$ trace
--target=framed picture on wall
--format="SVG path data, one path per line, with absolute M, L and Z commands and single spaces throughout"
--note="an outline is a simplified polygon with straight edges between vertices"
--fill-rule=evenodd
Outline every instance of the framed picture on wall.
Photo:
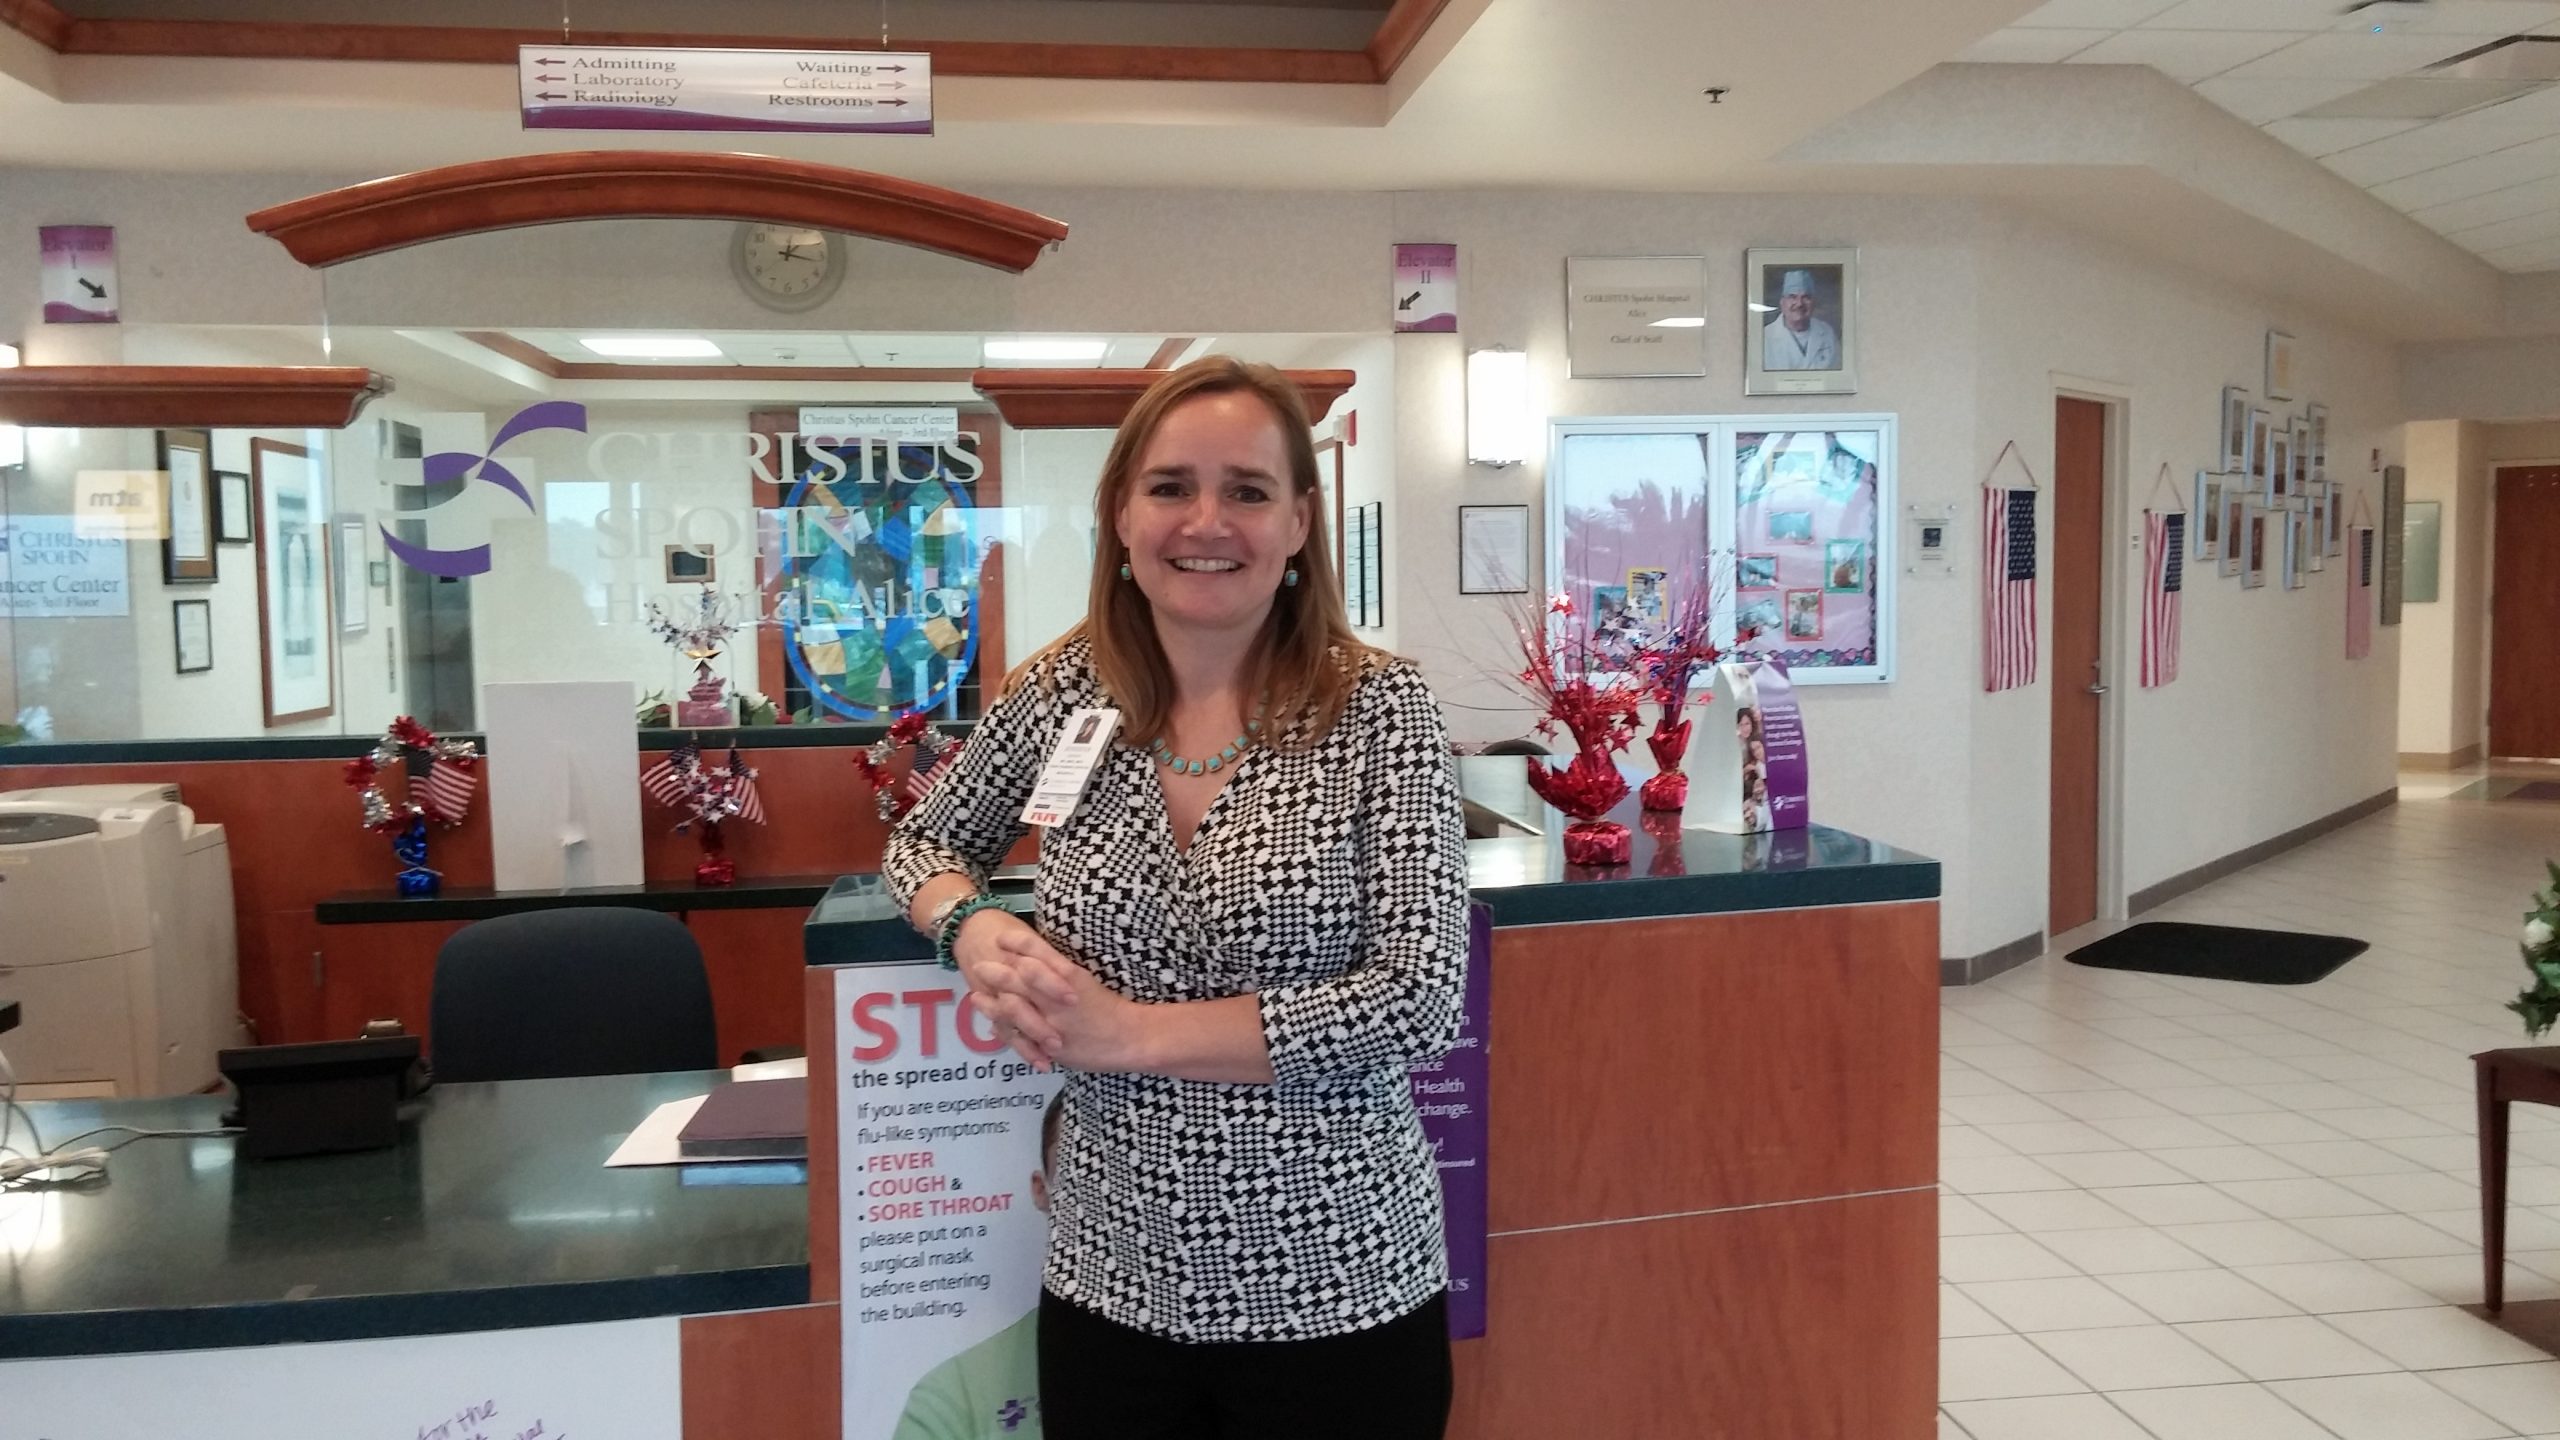
M 1371 628 L 1383 626 L 1385 621 L 1383 566 L 1383 503 L 1374 501 L 1362 507 L 1364 535 L 1364 578 L 1365 604 Z
M 2268 436 L 2267 473 L 2268 478 L 2264 494 L 2270 504 L 2281 507 L 2292 494 L 2292 451 L 2293 433 L 2290 422 L 2273 425 Z
M 1746 252 L 1745 394 L 1851 394 L 1857 391 L 1857 251 L 1853 249 L 1752 249 Z
M 1460 507 L 1460 593 L 1465 594 L 1515 594 L 1529 591 L 1528 554 L 1528 506 L 1524 505 L 1477 505 Z
M 167 430 L 158 433 L 156 465 L 166 475 L 168 528 L 162 542 L 164 582 L 172 584 L 215 582 L 219 577 L 215 550 L 217 525 L 215 485 L 209 459 L 210 435 L 204 430 Z
M 2315 573 L 2325 571 L 2325 538 L 2331 523 L 2331 512 L 2335 504 L 2334 489 L 2327 481 L 2315 480 L 2309 484 L 2305 532 L 2306 569 Z
M 239 472 L 217 471 L 215 477 L 218 496 L 218 542 L 227 545 L 245 545 L 253 543 L 255 534 L 249 475 Z
M 2291 457 L 2293 469 L 2291 494 L 2299 504 L 2308 499 L 2310 482 L 2313 471 L 2312 458 L 2313 433 L 2311 422 L 2307 416 L 2296 416 L 2292 422 Z
M 2295 399 L 2295 338 L 2285 332 L 2269 329 L 2265 337 L 2264 393 L 2269 400 L 2279 402 Z
M 264 438 L 251 440 L 253 504 L 259 530 L 256 544 L 262 702 L 265 726 L 272 729 L 334 714 L 334 642 L 329 553 L 331 538 L 323 480 L 307 448 Z
M 2283 532 L 2283 584 L 2286 589 L 2303 589 L 2310 566 L 2309 551 L 2309 516 L 2305 511 L 2291 510 L 2280 515 Z
M 2217 468 L 2225 474 L 2247 470 L 2247 461 L 2251 410 L 2247 393 L 2242 387 L 2227 386 L 2223 388 L 2220 418 L 2221 456 Z
M 1700 377 L 1706 375 L 1706 259 L 1694 256 L 1576 256 L 1566 258 L 1568 371 L 1571 378 Z
M 173 620 L 175 651 L 175 672 L 182 675 L 208 672 L 213 666 L 209 600 L 199 598 L 173 601 Z
M 2221 553 L 2225 476 L 2200 470 L 2196 473 L 2190 530 L 2191 560 L 2218 560 Z
M 2378 536 L 2382 549 L 2378 604 L 2378 625 L 2391 626 L 2401 624 L 2404 583 L 2406 504 L 2404 466 L 2390 465 L 2382 469 L 2382 510 Z
M 2224 579 L 2242 575 L 2245 559 L 2245 538 L 2252 493 L 2245 476 L 2229 476 L 2221 498 L 2221 551 L 2219 573 Z
M 2328 503 L 2322 550 L 2326 556 L 2344 558 L 2344 514 L 2349 506 L 2349 492 L 2343 483 L 2332 481 L 2327 483 Z
M 2261 588 L 2266 583 L 2269 552 L 2271 519 L 2280 519 L 2282 512 L 2272 512 L 2261 505 L 2253 504 L 2247 507 L 2244 530 L 2245 544 L 2245 558 L 2241 574 L 2242 588 L 2247 589 Z
M 2265 492 L 2269 484 L 2269 451 L 2271 424 L 2271 413 L 2261 408 L 2253 408 L 2249 413 L 2247 440 L 2247 462 L 2243 470 L 2250 483 L 2240 488 Z
M 2310 466 L 2314 475 L 2325 475 L 2328 469 L 2328 413 L 2325 406 L 2314 404 L 2306 408 L 2306 419 L 2310 429 Z
M 369 625 L 367 580 L 364 557 L 364 535 L 367 525 L 363 517 L 342 513 L 333 519 L 336 536 L 331 552 L 331 565 L 338 626 L 341 633 L 363 632 Z
M 1355 628 L 1366 629 L 1372 624 L 1366 606 L 1367 595 L 1363 577 L 1366 573 L 1365 526 L 1355 509 L 1346 516 L 1346 527 L 1343 539 L 1344 600 L 1349 623 Z

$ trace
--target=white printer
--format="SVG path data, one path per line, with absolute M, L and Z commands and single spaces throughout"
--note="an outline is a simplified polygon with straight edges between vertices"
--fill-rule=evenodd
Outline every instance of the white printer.
M 244 1042 L 237 1001 L 237 945 L 227 839 L 222 826 L 199 823 L 168 783 L 52 787 L 0 792 L 0 995 L 22 1005 L 21 1027 L 0 1041 L 21 1086 L 60 1087 L 55 1094 L 170 1095 L 202 1090 L 216 1081 L 216 1052 Z

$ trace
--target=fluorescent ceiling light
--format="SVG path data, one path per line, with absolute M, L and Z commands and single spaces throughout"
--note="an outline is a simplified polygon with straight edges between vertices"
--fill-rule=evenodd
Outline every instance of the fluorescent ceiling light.
M 2384 80 L 2298 113 L 2294 119 L 2381 119 L 2434 120 L 2498 104 L 2547 87 L 2548 81 L 2516 78 L 2464 78 L 2421 74 Z
M 1759 313 L 1774 313 L 1777 307 L 1757 302 L 1751 302 L 1746 306 L 1749 311 Z
M 1109 342 L 1101 339 L 1055 338 L 991 340 L 984 343 L 984 357 L 991 361 L 1033 361 L 1099 363 L 1108 351 Z
M 663 359 L 718 358 L 724 353 L 712 341 L 699 337 L 637 336 L 633 337 L 585 337 L 579 342 L 582 347 L 596 355 L 621 359 Z
M 1653 328 L 1702 328 L 1707 323 L 1704 316 L 1671 316 L 1650 323 Z

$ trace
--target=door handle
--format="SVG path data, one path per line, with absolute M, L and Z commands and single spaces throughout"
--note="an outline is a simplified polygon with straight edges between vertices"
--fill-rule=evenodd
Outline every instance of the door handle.
M 2088 693 L 2094 696 L 2104 696 L 2110 688 L 2102 681 L 2103 669 L 2102 661 L 2092 661 L 2093 680 L 2086 688 Z
M 2086 687 L 2087 693 L 2096 696 L 2101 696 L 2109 692 L 2110 687 L 2102 683 L 2093 682 Z

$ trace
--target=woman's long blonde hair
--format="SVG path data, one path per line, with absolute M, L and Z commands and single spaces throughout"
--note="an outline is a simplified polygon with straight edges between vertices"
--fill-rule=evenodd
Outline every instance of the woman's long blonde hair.
M 1095 494 L 1096 543 L 1086 617 L 1062 637 L 1025 661 L 1005 683 L 1008 691 L 1028 676 L 1041 675 L 1061 647 L 1086 637 L 1102 685 L 1121 712 L 1119 740 L 1144 745 L 1164 736 L 1169 724 L 1174 684 L 1145 593 L 1119 573 L 1127 554 L 1117 537 L 1118 513 L 1154 433 L 1172 410 L 1197 396 L 1250 392 L 1270 407 L 1289 457 L 1291 497 L 1308 508 L 1307 538 L 1291 559 L 1299 582 L 1278 588 L 1262 634 L 1245 662 L 1245 686 L 1265 698 L 1265 739 L 1280 749 L 1302 749 L 1322 739 L 1339 718 L 1371 650 L 1350 629 L 1321 511 L 1323 497 L 1305 405 L 1295 385 L 1276 368 L 1216 354 L 1191 362 L 1154 383 L 1136 402 L 1114 437 Z

